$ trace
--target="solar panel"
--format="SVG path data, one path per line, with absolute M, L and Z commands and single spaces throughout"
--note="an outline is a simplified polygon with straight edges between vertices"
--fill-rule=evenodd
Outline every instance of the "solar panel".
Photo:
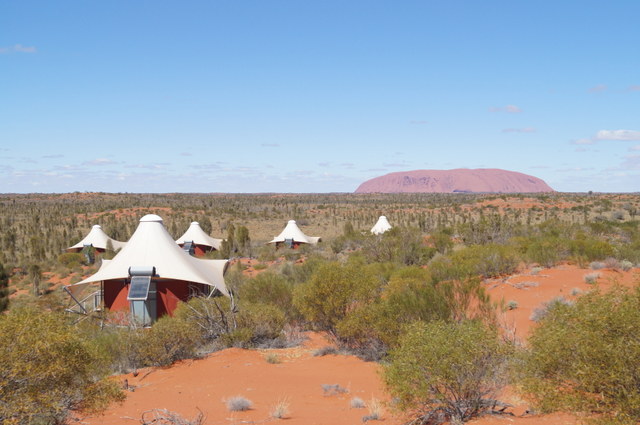
M 132 276 L 129 289 L 128 300 L 147 300 L 148 296 L 151 279 L 151 276 Z

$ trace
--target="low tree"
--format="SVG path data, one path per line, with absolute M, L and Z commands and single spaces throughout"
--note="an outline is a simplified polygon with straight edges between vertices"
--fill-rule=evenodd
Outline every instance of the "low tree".
M 426 424 L 438 424 L 448 421 L 452 423 L 462 423 L 503 404 L 495 399 L 499 391 L 506 384 L 508 360 L 511 358 L 512 348 L 500 339 L 496 331 L 477 321 L 467 321 L 456 323 L 438 321 L 430 323 L 418 322 L 410 326 L 408 330 L 401 338 L 399 347 L 391 352 L 389 364 L 384 368 L 384 380 L 391 394 L 397 398 L 399 408 L 410 412 L 415 419 L 413 423 Z
M 579 298 L 575 304 L 553 303 L 529 339 L 529 349 L 524 358 L 522 372 L 523 391 L 533 402 L 541 411 L 570 410 L 597 414 L 620 423 L 637 423 L 640 419 L 640 338 L 637 331 L 640 326 L 640 290 L 615 287 L 609 293 L 591 292 Z

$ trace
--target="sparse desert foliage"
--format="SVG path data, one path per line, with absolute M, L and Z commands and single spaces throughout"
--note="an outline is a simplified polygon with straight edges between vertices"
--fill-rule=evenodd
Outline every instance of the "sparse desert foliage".
M 496 332 L 477 321 L 465 321 L 458 323 L 448 323 L 439 321 L 430 323 L 416 323 L 401 337 L 399 347 L 391 352 L 390 363 L 384 368 L 384 379 L 391 394 L 398 399 L 399 408 L 412 412 L 414 416 L 421 424 L 438 424 L 446 421 L 463 422 L 493 408 L 496 403 L 495 397 L 505 383 L 507 364 L 513 349 L 500 340 Z
M 554 303 L 529 340 L 530 349 L 525 357 L 524 380 L 524 390 L 541 410 L 548 411 L 567 409 L 602 414 L 606 420 L 614 418 L 621 423 L 637 423 L 640 419 L 640 368 L 640 339 L 638 332 L 640 325 L 640 291 L 616 288 L 607 293 L 594 291 L 579 297 L 576 304 Z

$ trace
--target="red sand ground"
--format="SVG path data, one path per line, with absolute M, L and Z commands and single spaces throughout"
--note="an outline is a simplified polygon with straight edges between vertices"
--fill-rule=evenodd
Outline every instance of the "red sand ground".
M 214 353 L 203 359 L 180 362 L 169 368 L 152 368 L 141 370 L 136 378 L 132 374 L 116 377 L 121 383 L 126 379 L 135 391 L 127 393 L 127 400 L 109 409 L 104 415 L 81 419 L 84 424 L 122 425 L 140 423 L 141 414 L 148 410 L 160 408 L 176 412 L 188 418 L 194 418 L 199 409 L 207 415 L 206 425 L 224 424 L 259 423 L 278 420 L 271 417 L 274 406 L 281 400 L 288 399 L 290 413 L 284 421 L 290 425 L 345 425 L 362 423 L 362 417 L 368 414 L 367 409 L 350 408 L 350 400 L 355 396 L 367 401 L 374 397 L 379 400 L 388 401 L 379 374 L 379 364 L 364 362 L 352 356 L 336 355 L 313 357 L 314 350 L 329 343 L 318 334 L 308 333 L 310 338 L 303 346 L 289 349 L 254 350 L 229 349 Z M 513 325 L 517 338 L 524 340 L 534 324 L 529 318 L 535 308 L 557 296 L 573 299 L 572 290 L 577 288 L 584 292 L 594 288 L 584 282 L 584 275 L 595 271 L 571 265 L 561 265 L 532 275 L 531 270 L 506 278 L 487 282 L 488 291 L 495 300 L 516 301 L 519 307 L 504 314 L 505 323 Z M 580 421 L 570 414 L 525 415 L 528 405 L 512 391 L 507 390 L 500 399 L 515 406 L 510 410 L 515 416 L 493 416 L 481 418 L 469 423 L 476 425 L 507 425 L 563 424 L 574 425 Z M 637 270 L 626 272 L 605 269 L 596 271 L 602 274 L 598 284 L 605 290 L 615 281 L 625 285 L 637 284 L 640 274 Z M 253 409 L 246 412 L 229 412 L 223 400 L 239 395 L 253 401 Z M 324 395 L 323 384 L 337 384 L 350 390 L 347 394 Z M 404 422 L 402 417 L 394 415 L 386 407 L 382 422 L 388 425 L 398 425 Z M 267 353 L 276 353 L 282 362 L 277 364 L 268 363 L 265 358 Z M 519 285 L 523 282 L 537 282 L 538 285 Z
M 193 418 L 200 410 L 207 415 L 207 424 L 259 423 L 277 419 L 270 418 L 273 407 L 281 400 L 288 399 L 290 413 L 285 420 L 287 425 L 339 424 L 360 423 L 362 416 L 369 414 L 367 409 L 350 408 L 350 400 L 355 396 L 367 401 L 373 397 L 382 401 L 386 397 L 380 385 L 377 364 L 364 362 L 352 356 L 334 355 L 315 357 L 311 353 L 316 349 L 329 343 L 313 332 L 303 346 L 289 349 L 258 350 L 229 349 L 214 353 L 201 360 L 183 361 L 169 368 L 141 370 L 137 378 L 130 374 L 117 378 L 121 381 L 128 380 L 129 385 L 135 387 L 135 392 L 127 392 L 127 399 L 121 404 L 115 406 L 102 416 L 82 419 L 85 424 L 138 424 L 142 413 L 147 410 L 162 408 L 177 412 L 186 417 Z M 224 400 L 239 395 L 253 401 L 253 408 L 245 412 L 229 412 Z M 324 395 L 323 384 L 337 384 L 349 390 L 347 394 Z M 281 361 L 278 365 L 269 363 L 265 360 L 266 353 L 276 353 Z M 387 424 L 398 421 L 387 420 Z M 386 412 L 385 418 L 392 417 Z

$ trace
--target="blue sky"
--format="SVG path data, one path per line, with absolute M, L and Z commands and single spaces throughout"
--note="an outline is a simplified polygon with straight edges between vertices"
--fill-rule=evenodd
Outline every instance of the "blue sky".
M 350 192 L 367 179 L 391 172 L 419 169 L 500 168 L 538 176 L 558 191 L 640 192 L 640 1 L 623 1 L 372 1 L 135 1 L 39 1 L 17 0 L 0 2 L 0 192 Z

